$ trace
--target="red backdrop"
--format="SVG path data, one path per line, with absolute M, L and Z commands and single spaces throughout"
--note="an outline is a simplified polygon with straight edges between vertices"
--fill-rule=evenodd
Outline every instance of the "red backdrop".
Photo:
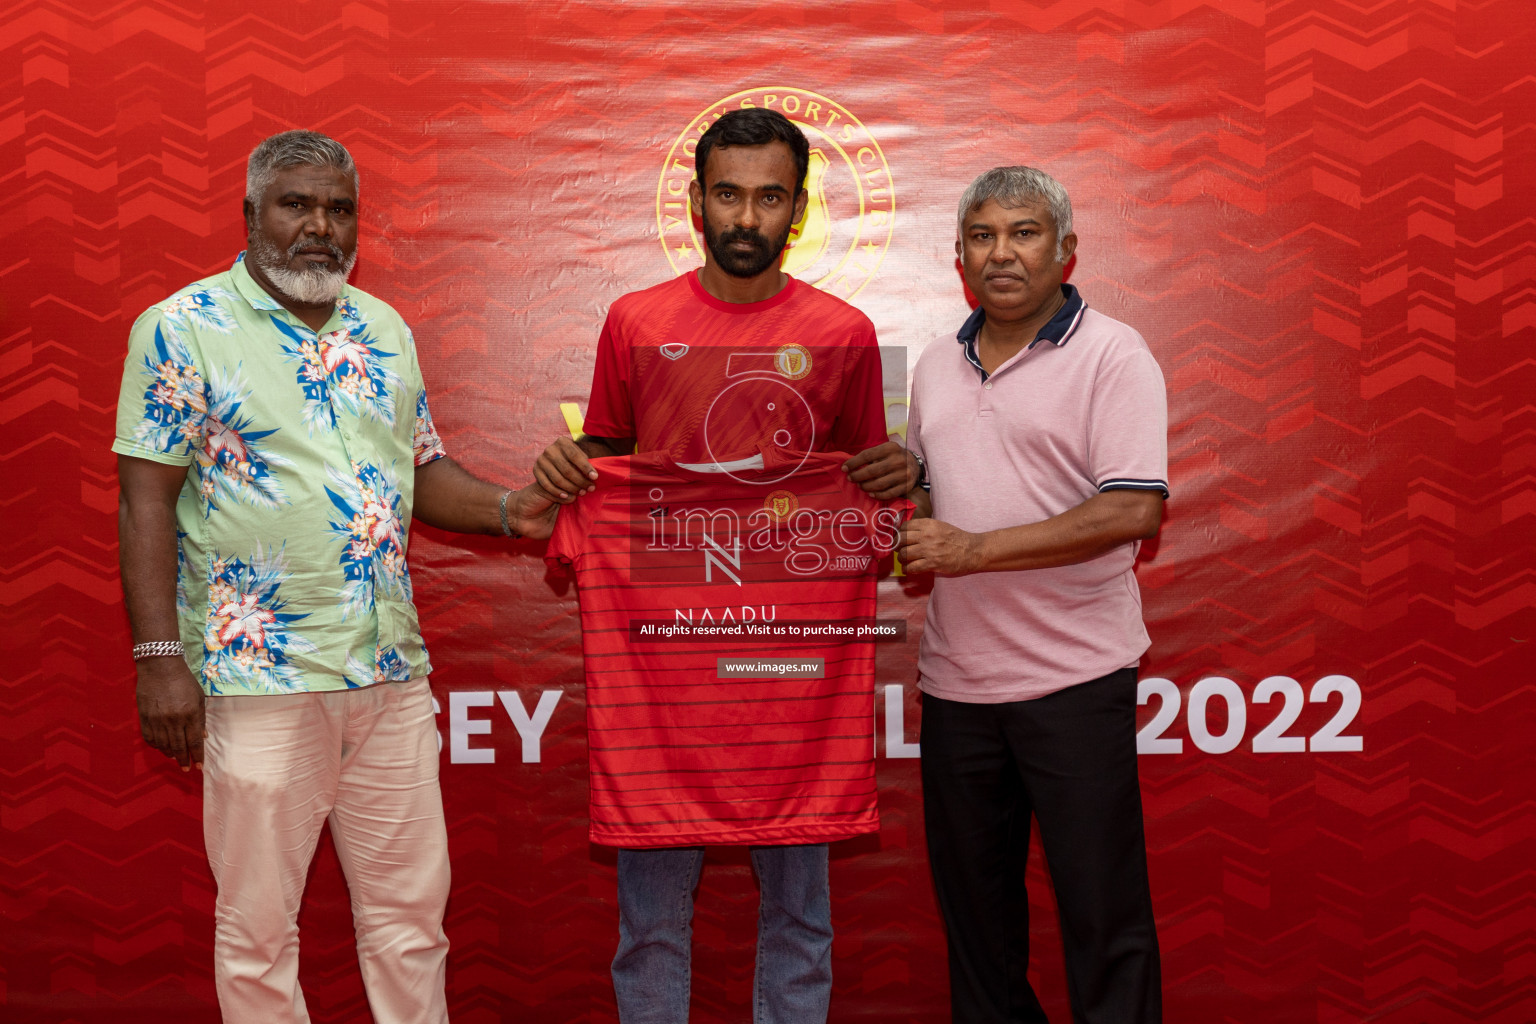
M 313 126 L 349 144 L 362 169 L 364 225 L 358 284 L 392 301 L 416 328 L 439 425 L 465 465 L 512 483 L 584 406 L 596 333 L 610 301 L 695 264 L 667 198 L 702 115 L 742 100 L 774 104 L 808 125 L 825 158 L 825 218 L 800 249 L 800 274 L 854 300 L 908 360 L 966 312 L 953 261 L 954 202 L 974 173 L 999 162 L 1045 166 L 1072 190 L 1081 245 L 1073 279 L 1091 303 L 1144 333 L 1169 379 L 1173 503 L 1139 570 L 1154 645 L 1144 662 L 1143 780 L 1170 1021 L 1528 1021 L 1536 1017 L 1532 882 L 1536 473 L 1536 221 L 1536 84 L 1525 0 L 1408 0 L 1357 6 L 1325 0 L 1037 0 L 815 4 L 292 2 L 264 6 L 20 1 L 0 10 L 0 421 L 7 425 L 0 539 L 0 915 L 0 1016 L 9 1021 L 212 1020 L 210 878 L 201 850 L 199 785 L 138 741 L 116 565 L 112 416 L 129 323 L 148 304 L 229 263 L 239 247 L 245 155 L 267 133 Z M 435 672 L 454 863 L 449 987 L 457 1022 L 613 1020 L 606 968 L 616 933 L 611 852 L 587 845 L 581 673 L 573 591 L 530 547 L 416 530 L 411 556 Z M 885 647 L 877 680 L 883 832 L 835 850 L 836 1020 L 947 1020 L 943 943 L 926 879 L 917 777 L 913 648 Z M 723 851 L 707 873 L 697 930 L 696 1019 L 742 1019 L 749 989 L 755 891 L 744 855 Z M 343 891 L 329 846 L 321 848 L 304 914 L 304 978 L 317 1022 L 364 1018 Z M 1036 864 L 1035 964 L 1048 1008 L 1067 1019 L 1049 890 Z M 882 585 L 882 613 L 921 622 L 923 587 L 895 578 Z M 902 424 L 900 359 L 889 378 L 892 427 Z

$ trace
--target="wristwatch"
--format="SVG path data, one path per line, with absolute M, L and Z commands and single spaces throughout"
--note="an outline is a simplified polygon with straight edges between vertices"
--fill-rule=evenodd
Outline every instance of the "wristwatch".
M 928 481 L 925 462 L 921 456 L 909 451 L 918 466 L 918 474 L 915 486 L 928 489 Z

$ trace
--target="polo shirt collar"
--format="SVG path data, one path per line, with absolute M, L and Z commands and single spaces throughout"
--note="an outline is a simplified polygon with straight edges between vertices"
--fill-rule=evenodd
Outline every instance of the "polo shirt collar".
M 1075 286 L 1063 282 L 1061 287 L 1064 298 L 1063 305 L 1047 324 L 1043 326 L 1027 347 L 1032 350 L 1040 341 L 1048 341 L 1059 348 L 1065 346 L 1080 324 L 1086 305 Z M 982 367 L 977 350 L 977 341 L 980 330 L 985 321 L 985 310 L 979 306 L 969 316 L 957 334 L 956 339 L 963 347 L 966 358 L 981 374 L 984 381 L 988 375 Z

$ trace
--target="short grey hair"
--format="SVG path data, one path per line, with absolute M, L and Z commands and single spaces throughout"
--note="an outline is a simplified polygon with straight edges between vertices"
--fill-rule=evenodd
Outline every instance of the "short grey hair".
M 994 167 L 977 177 L 966 190 L 960 200 L 957 224 L 958 237 L 963 238 L 966 218 L 986 202 L 995 200 L 1003 207 L 1017 207 L 1029 202 L 1043 202 L 1051 212 L 1057 231 L 1057 256 L 1061 258 L 1061 239 L 1072 232 L 1072 211 L 1070 199 L 1064 187 L 1046 172 L 1032 167 L 1015 165 Z
M 271 136 L 256 146 L 248 160 L 246 199 L 258 205 L 280 168 L 302 165 L 331 167 L 351 176 L 355 189 L 359 183 L 359 175 L 354 160 L 344 146 L 324 134 L 306 130 L 292 130 Z

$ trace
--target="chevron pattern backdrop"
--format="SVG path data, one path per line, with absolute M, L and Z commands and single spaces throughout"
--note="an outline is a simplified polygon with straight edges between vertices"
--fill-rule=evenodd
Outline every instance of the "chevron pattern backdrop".
M 0 535 L 0 1019 L 19 1022 L 216 1021 L 210 966 L 212 883 L 201 849 L 199 786 L 139 741 L 117 572 L 112 417 L 128 326 L 146 305 L 229 263 L 239 247 L 245 155 L 270 132 L 312 126 L 344 140 L 362 166 L 364 226 L 358 284 L 392 301 L 416 328 L 439 424 L 458 458 L 481 474 L 518 482 L 549 439 L 580 422 L 600 317 L 615 296 L 675 274 L 665 202 L 669 152 L 702 114 L 739 93 L 827 128 L 831 197 L 865 212 L 851 275 L 824 284 L 860 305 L 908 360 L 966 313 L 953 261 L 953 206 L 965 182 L 995 162 L 1046 166 L 1073 191 L 1082 241 L 1073 279 L 1089 301 L 1144 333 L 1169 379 L 1174 502 L 1139 569 L 1154 645 L 1144 664 L 1143 779 L 1170 1020 L 1193 1022 L 1525 1022 L 1536 1019 L 1532 733 L 1536 731 L 1536 219 L 1536 55 L 1527 0 L 955 0 L 798 4 L 386 2 L 229 4 L 15 0 L 0 11 L 0 385 L 6 527 Z M 573 591 L 532 548 L 417 530 L 411 556 L 436 674 L 456 883 L 450 910 L 450 998 L 458 1022 L 614 1020 L 606 967 L 616 933 L 612 853 L 586 844 L 581 672 Z M 912 648 L 884 648 L 877 683 L 884 831 L 835 851 L 837 1021 L 946 1021 L 943 951 L 922 849 Z M 744 853 L 713 852 L 697 926 L 695 1019 L 745 1020 L 756 893 Z M 335 854 L 322 847 L 303 914 L 304 979 L 317 1022 L 367 1020 Z M 1053 1019 L 1067 1019 L 1049 888 L 1035 858 L 1035 970 Z M 921 625 L 924 587 L 890 579 L 882 611 Z M 891 424 L 900 431 L 902 379 L 894 372 Z

